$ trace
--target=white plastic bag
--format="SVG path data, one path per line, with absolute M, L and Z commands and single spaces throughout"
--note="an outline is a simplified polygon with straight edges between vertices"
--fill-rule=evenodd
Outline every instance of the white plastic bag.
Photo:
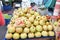
M 41 5 L 43 1 L 44 0 L 30 0 L 31 3 L 35 2 L 37 5 Z
M 15 7 L 20 7 L 20 4 L 15 4 Z
M 22 8 L 30 7 L 30 1 L 28 0 L 22 0 Z
M 0 10 L 2 10 L 3 5 L 1 0 L 0 2 Z

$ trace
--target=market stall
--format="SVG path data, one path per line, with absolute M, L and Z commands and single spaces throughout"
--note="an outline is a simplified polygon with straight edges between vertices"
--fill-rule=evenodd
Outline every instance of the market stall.
M 8 39 L 13 40 L 20 40 L 18 39 L 23 40 L 23 39 L 26 40 L 41 40 L 42 37 L 43 39 L 44 40 L 46 39 L 47 40 L 55 40 L 55 36 L 56 36 L 53 25 L 52 24 L 52 20 L 51 22 L 52 18 L 51 20 L 49 16 L 41 16 L 40 13 L 36 12 L 31 9 L 27 8 L 23 9 L 21 8 L 17 8 L 19 9 L 14 10 L 13 15 L 13 17 L 12 17 L 10 22 L 7 26 L 7 32 L 5 36 L 5 39 L 3 40 L 10 40 Z

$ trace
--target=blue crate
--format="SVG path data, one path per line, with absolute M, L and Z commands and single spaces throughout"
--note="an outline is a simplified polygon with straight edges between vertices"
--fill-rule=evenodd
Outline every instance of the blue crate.
M 5 25 L 8 25 L 10 21 L 10 19 L 5 19 Z

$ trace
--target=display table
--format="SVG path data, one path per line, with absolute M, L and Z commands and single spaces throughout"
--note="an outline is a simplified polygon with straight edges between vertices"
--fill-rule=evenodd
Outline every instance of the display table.
M 25 39 L 23 40 L 55 40 L 55 37 L 50 37 L 52 36 L 48 37 L 43 37 L 37 38 Z M 8 40 L 6 38 L 3 40 Z M 11 39 L 9 40 L 13 40 L 15 39 Z M 18 40 L 22 40 L 24 39 L 20 39 Z
M 8 28 L 7 28 L 8 29 L 6 33 L 4 40 L 7 40 L 10 39 L 11 40 L 17 39 L 17 40 L 55 40 L 55 36 L 56 35 L 53 26 L 51 25 L 52 22 L 49 19 L 51 18 L 49 16 L 42 16 L 38 12 L 36 12 L 31 9 L 28 8 L 28 9 L 25 9 L 21 11 L 21 14 L 20 11 L 21 9 L 15 10 L 16 13 L 14 13 L 15 16 L 13 16 L 13 18 L 11 19 L 10 24 L 7 26 Z M 40 10 L 43 10 L 43 9 L 46 10 L 46 9 L 43 8 L 43 9 Z M 44 15 L 45 15 L 45 12 L 44 12 Z M 29 11 L 27 11 L 29 9 Z M 25 13 L 24 15 L 23 13 Z M 30 13 L 29 15 L 28 13 Z M 19 14 L 16 14 L 19 13 Z M 11 32 L 11 35 L 10 35 Z M 32 15 L 30 16 L 30 15 Z M 31 16 L 33 16 L 31 17 Z M 24 21 L 24 20 L 26 20 Z M 18 30 L 18 29 L 20 29 Z M 16 11 L 17 11 L 17 12 Z M 48 18 L 47 17 L 48 17 Z M 43 22 L 43 23 L 42 23 Z M 47 29 L 46 29 L 47 28 Z

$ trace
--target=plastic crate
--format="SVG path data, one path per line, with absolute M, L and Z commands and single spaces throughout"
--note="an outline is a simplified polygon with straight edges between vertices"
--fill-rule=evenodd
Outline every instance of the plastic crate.
M 5 19 L 5 25 L 8 25 L 10 21 L 10 19 Z

